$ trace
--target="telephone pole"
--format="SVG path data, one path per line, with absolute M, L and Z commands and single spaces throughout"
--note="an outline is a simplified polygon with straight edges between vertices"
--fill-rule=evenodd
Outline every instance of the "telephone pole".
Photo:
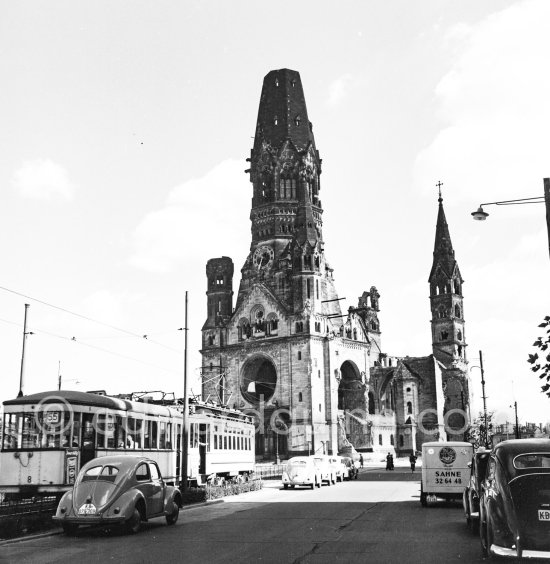
M 22 350 L 22 354 L 20 372 L 20 380 L 18 397 L 22 397 L 24 394 L 23 390 L 24 388 L 24 374 L 25 352 L 25 348 L 27 333 L 27 313 L 30 306 L 29 304 L 25 304 L 24 322 L 23 335 Z
M 184 397 L 182 435 L 182 443 L 181 454 L 182 458 L 181 469 L 182 474 L 181 491 L 185 494 L 188 488 L 188 452 L 189 430 L 189 402 L 188 393 L 187 370 L 187 351 L 188 329 L 188 290 L 185 293 L 185 315 L 184 338 Z

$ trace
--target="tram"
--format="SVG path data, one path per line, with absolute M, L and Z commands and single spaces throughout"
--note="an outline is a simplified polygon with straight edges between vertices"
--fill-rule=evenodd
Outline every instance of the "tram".
M 60 390 L 33 394 L 3 402 L 4 418 L 0 457 L 0 492 L 7 498 L 29 497 L 40 495 L 59 495 L 71 487 L 81 466 L 93 458 L 116 454 L 142 454 L 156 461 L 166 482 L 171 485 L 181 485 L 182 433 L 183 416 L 182 407 L 176 400 L 156 400 L 147 395 L 106 396 L 104 392 L 87 392 Z M 209 481 L 224 479 L 246 480 L 253 472 L 255 459 L 253 418 L 239 411 L 191 400 L 189 404 L 188 462 L 188 484 L 203 485 Z

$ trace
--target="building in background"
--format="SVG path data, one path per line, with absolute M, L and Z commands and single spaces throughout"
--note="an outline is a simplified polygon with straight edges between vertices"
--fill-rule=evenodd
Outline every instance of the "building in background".
M 256 447 L 257 457 L 270 458 L 317 452 L 334 453 L 354 449 L 365 452 L 395 451 L 401 455 L 418 449 L 424 440 L 445 439 L 444 418 L 457 430 L 464 430 L 468 423 L 458 410 L 469 411 L 461 277 L 454 255 L 440 194 L 433 265 L 429 280 L 432 317 L 432 354 L 422 358 L 391 358 L 382 352 L 379 312 L 380 294 L 375 286 L 365 285 L 356 307 L 342 313 L 332 270 L 324 251 L 322 228 L 321 174 L 322 163 L 307 112 L 300 76 L 296 71 L 284 69 L 269 72 L 264 79 L 249 170 L 253 191 L 251 210 L 251 247 L 242 269 L 235 305 L 233 285 L 234 266 L 230 257 L 212 258 L 207 263 L 207 318 L 202 329 L 202 398 L 256 413 L 257 422 Z M 461 432 L 451 438 L 463 438 Z

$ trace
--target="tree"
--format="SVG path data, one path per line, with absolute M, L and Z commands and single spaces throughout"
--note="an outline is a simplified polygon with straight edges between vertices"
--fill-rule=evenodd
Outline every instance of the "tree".
M 491 446 L 492 438 L 491 434 L 493 429 L 493 421 L 494 411 L 487 411 L 486 423 L 484 414 L 481 410 L 478 416 L 473 421 L 469 429 L 469 436 L 468 440 L 473 443 L 474 447 L 476 448 L 480 446 Z M 486 430 L 485 424 L 488 426 Z
M 548 352 L 550 345 L 550 316 L 546 316 L 543 321 L 538 327 L 546 330 L 546 335 L 538 338 L 532 345 L 540 350 L 541 356 L 536 352 L 533 354 L 529 354 L 527 362 L 532 365 L 531 369 L 534 373 L 538 373 L 539 379 L 546 381 L 541 387 L 542 392 L 550 398 L 550 352 Z

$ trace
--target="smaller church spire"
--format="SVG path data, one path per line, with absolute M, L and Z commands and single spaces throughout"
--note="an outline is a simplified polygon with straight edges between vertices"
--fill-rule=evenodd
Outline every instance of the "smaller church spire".
M 443 205 L 443 200 L 441 192 L 441 187 L 443 184 L 440 180 L 436 185 L 439 191 L 438 201 L 439 205 L 433 255 L 434 257 L 432 269 L 432 275 L 437 263 L 445 270 L 447 275 L 452 275 L 456 263 L 454 251 L 446 218 Z

